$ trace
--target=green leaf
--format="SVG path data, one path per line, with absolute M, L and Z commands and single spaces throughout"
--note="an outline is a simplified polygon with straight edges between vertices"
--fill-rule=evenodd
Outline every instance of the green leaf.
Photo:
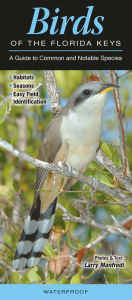
M 7 102 L 1 107 L 0 108 L 0 124 L 5 120 L 5 116 L 8 110 L 8 106 L 9 106 Z
M 4 240 L 7 244 L 11 245 L 12 241 L 12 239 L 11 235 L 6 232 L 4 234 Z
M 101 142 L 101 148 L 104 153 L 111 159 L 112 159 L 112 154 L 109 146 L 107 146 L 109 145 L 104 142 Z
M 59 283 L 62 284 L 69 284 L 69 279 L 65 277 L 63 277 Z
M 80 250 L 83 246 L 83 244 L 77 239 L 73 237 L 72 238 L 72 239 L 67 236 L 68 246 L 72 249 L 76 251 L 76 250 Z
M 33 267 L 35 268 L 30 269 L 28 273 L 27 272 L 27 277 L 31 283 L 32 282 L 43 280 L 42 279 L 38 273 L 38 267 Z
M 54 251 L 54 250 L 50 243 L 48 242 L 46 245 L 46 246 L 43 252 L 45 252 L 43 253 L 52 258 L 54 258 L 54 254 L 55 256 Z
M 55 219 L 54 224 L 55 228 L 56 226 L 59 227 L 61 229 L 65 229 L 65 223 L 62 217 L 62 211 L 59 209 L 58 209 L 55 215 Z
M 54 280 L 47 281 L 46 284 L 58 284 L 58 281 L 57 281 L 53 279 Z
M 112 178 L 108 175 L 105 173 L 103 174 L 101 174 L 100 179 L 101 183 L 102 183 L 110 187 L 114 187 L 113 186 Z
M 20 187 L 20 182 L 19 184 L 18 180 L 14 179 L 13 181 L 13 185 L 15 189 L 15 191 L 19 191 Z
M 3 104 L 0 108 L 0 117 L 5 115 L 7 112 L 7 103 Z
M 4 122 L 5 118 L 4 116 L 0 118 L 0 124 L 2 124 Z
M 16 284 L 20 279 L 20 277 L 18 273 L 14 272 L 13 275 L 13 279 Z
M 78 273 L 74 275 L 71 279 L 70 284 L 76 284 L 80 283 L 80 277 Z
M 13 191 L 9 186 L 5 185 L 0 185 L 0 196 L 3 196 L 9 199 L 12 195 Z

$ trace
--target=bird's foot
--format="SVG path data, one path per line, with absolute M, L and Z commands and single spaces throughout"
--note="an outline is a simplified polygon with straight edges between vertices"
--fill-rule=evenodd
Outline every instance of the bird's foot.
M 67 162 L 62 162 L 64 167 L 67 167 L 68 168 L 68 172 L 71 173 L 72 173 L 73 169 L 73 167 Z
M 71 174 L 72 176 L 73 168 L 69 163 L 63 161 L 59 161 L 57 164 L 59 168 L 62 168 L 62 174 L 68 176 L 68 178 Z

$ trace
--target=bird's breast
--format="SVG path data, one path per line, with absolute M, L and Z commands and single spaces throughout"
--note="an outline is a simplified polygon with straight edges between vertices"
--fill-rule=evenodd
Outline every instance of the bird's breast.
M 97 149 L 99 146 L 100 141 L 101 133 L 102 122 L 101 117 L 89 116 L 89 117 L 86 115 L 81 117 L 75 113 L 74 112 L 70 112 L 68 116 L 63 117 L 61 125 L 60 130 L 62 140 L 62 144 L 68 142 L 69 144 L 68 152 L 67 157 L 67 162 L 71 164 L 72 166 L 78 170 L 81 170 L 87 167 L 88 163 L 92 161 L 95 158 Z

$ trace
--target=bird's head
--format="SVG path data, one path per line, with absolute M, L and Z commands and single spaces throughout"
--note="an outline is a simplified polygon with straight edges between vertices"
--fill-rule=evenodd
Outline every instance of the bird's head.
M 114 89 L 115 88 L 119 88 L 119 86 L 115 84 L 111 83 L 101 83 L 97 81 L 90 81 L 80 86 L 74 91 L 69 99 L 69 104 L 67 105 L 71 105 L 76 109 L 80 109 L 81 107 L 85 107 L 83 108 L 87 109 L 87 107 L 103 106 L 105 102 L 107 92 Z

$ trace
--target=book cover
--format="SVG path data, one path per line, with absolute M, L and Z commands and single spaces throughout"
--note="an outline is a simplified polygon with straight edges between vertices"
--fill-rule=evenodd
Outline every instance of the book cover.
M 131 173 L 132 165 L 132 71 L 130 21 L 130 3 L 96 1 L 90 0 L 73 3 L 66 1 L 37 1 L 33 0 L 26 3 L 20 2 L 3 3 L 1 11 L 0 97 L 0 285 L 0 292 L 6 298 L 16 299 L 30 296 L 34 299 L 46 297 L 50 299 L 57 298 L 61 296 L 82 299 L 89 297 L 95 298 L 99 296 L 103 299 L 107 295 L 110 299 L 116 295 L 123 299 L 126 294 L 131 292 L 132 274 L 132 181 Z M 7 19 L 7 10 L 10 14 Z

